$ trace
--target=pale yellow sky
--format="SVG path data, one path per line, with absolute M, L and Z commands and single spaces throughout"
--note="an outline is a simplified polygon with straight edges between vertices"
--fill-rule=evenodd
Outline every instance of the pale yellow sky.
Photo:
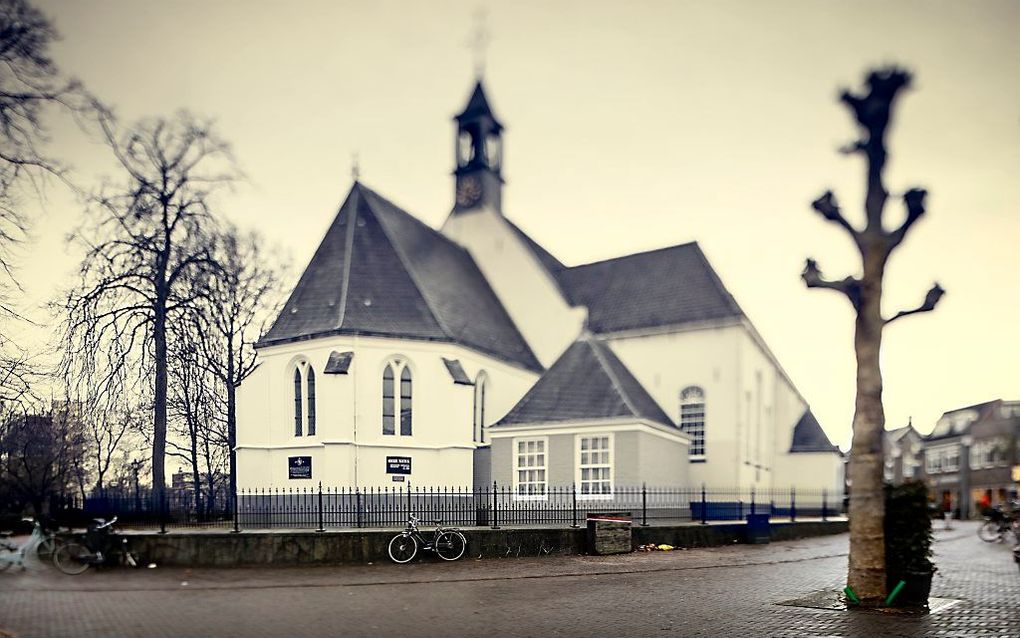
M 916 89 L 903 99 L 893 133 L 888 185 L 895 195 L 916 184 L 930 189 L 929 212 L 890 265 L 886 313 L 917 305 L 935 279 L 949 291 L 936 313 L 905 319 L 888 328 L 884 345 L 885 403 L 889 428 L 905 423 L 909 415 L 924 433 L 944 410 L 997 397 L 1020 398 L 1020 255 L 1020 81 L 1020 4 L 1012 2 L 535 2 L 487 3 L 491 35 L 485 81 L 494 107 L 505 124 L 505 213 L 568 265 L 696 240 L 798 386 L 834 442 L 848 446 L 854 394 L 851 311 L 844 299 L 822 291 L 807 291 L 798 277 L 805 257 L 814 256 L 829 277 L 854 273 L 858 259 L 842 231 L 816 218 L 808 203 L 826 188 L 834 188 L 848 214 L 859 218 L 863 175 L 860 161 L 833 152 L 855 134 L 848 115 L 836 102 L 838 86 L 858 84 L 870 65 L 899 61 L 917 72 Z M 473 70 L 467 43 L 476 8 L 465 2 L 168 2 L 48 0 L 40 2 L 64 36 L 53 52 L 59 64 L 129 119 L 187 109 L 216 118 L 249 179 L 219 203 L 229 218 L 258 229 L 290 252 L 298 268 L 306 264 L 350 185 L 351 154 L 359 153 L 363 181 L 433 226 L 439 226 L 452 205 L 453 126 L 450 118 L 468 98 Z M 55 187 L 37 221 L 34 242 L 25 252 L 20 271 L 30 306 L 52 295 L 76 265 L 63 237 L 80 219 L 80 206 Z M 57 124 L 53 148 L 77 168 L 78 181 L 89 183 L 110 168 L 105 150 L 66 124 Z M 53 331 L 46 326 L 24 337 L 29 345 Z M 45 312 L 28 309 L 38 322 L 46 323 Z

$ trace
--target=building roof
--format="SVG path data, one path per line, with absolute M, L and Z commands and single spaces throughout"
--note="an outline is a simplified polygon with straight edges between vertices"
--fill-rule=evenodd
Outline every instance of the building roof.
M 628 330 L 668 326 L 744 316 L 742 311 L 711 266 L 697 243 L 693 242 L 572 267 L 566 266 L 515 225 L 507 220 L 513 230 L 532 251 L 536 258 L 554 278 L 570 304 L 588 307 L 588 329 L 597 334 Z
M 461 113 L 455 116 L 455 120 L 462 121 L 468 119 L 472 119 L 481 116 L 488 116 L 496 126 L 497 130 L 502 129 L 502 126 L 496 118 L 489 104 L 483 88 L 482 82 L 479 80 L 475 85 L 466 107 Z
M 924 439 L 930 441 L 964 435 L 968 433 L 972 424 L 984 416 L 987 409 L 998 404 L 1000 400 L 996 400 L 980 403 L 944 412 L 931 432 Z
M 810 409 L 807 409 L 795 426 L 789 453 L 830 452 L 840 453 L 839 448 L 831 443 Z
M 272 328 L 258 344 L 263 346 L 330 335 L 355 334 L 420 339 L 456 343 L 536 371 L 543 369 L 467 251 L 360 183 L 355 183 Z
M 514 407 L 493 427 L 566 421 L 631 418 L 648 420 L 672 427 L 676 426 L 607 345 L 589 333 L 585 333 L 568 348 Z
M 595 334 L 682 324 L 727 318 L 743 317 L 743 313 L 712 268 L 696 242 L 680 245 L 563 269 L 556 274 L 572 305 L 582 305 L 588 307 L 588 326 Z

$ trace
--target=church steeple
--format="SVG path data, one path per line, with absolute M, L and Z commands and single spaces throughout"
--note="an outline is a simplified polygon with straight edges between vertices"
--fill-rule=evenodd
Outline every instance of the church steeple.
M 456 195 L 453 213 L 470 212 L 488 206 L 501 213 L 501 193 L 503 182 L 501 175 L 502 155 L 502 126 L 493 113 L 480 80 L 476 84 L 464 110 L 456 116 L 457 132 L 455 151 L 456 165 L 454 173 L 456 177 Z

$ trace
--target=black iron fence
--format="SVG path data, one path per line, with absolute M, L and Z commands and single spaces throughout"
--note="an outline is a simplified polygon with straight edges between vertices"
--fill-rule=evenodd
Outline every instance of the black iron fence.
M 393 528 L 403 526 L 411 512 L 424 520 L 442 520 L 448 524 L 462 526 L 515 527 L 533 525 L 581 526 L 591 512 L 630 512 L 636 525 L 648 525 L 690 522 L 740 521 L 750 514 L 766 514 L 778 519 L 825 518 L 844 515 L 842 494 L 835 495 L 824 489 L 732 489 L 698 488 L 616 487 L 611 494 L 584 494 L 573 486 L 547 488 L 544 494 L 519 494 L 512 487 L 494 484 L 481 488 L 331 488 L 322 486 L 281 489 L 243 489 L 236 494 L 236 504 L 228 498 L 211 503 L 196 499 L 192 493 L 168 490 L 162 498 L 149 491 L 98 493 L 83 499 L 66 501 L 56 508 L 57 514 L 77 514 L 83 517 L 118 516 L 121 526 L 172 528 L 281 529 Z

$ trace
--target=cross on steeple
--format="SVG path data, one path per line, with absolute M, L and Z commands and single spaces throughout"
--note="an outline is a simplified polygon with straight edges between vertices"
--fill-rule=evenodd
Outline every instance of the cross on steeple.
M 467 42 L 468 47 L 472 50 L 474 69 L 477 78 L 481 78 L 484 74 L 486 50 L 491 40 L 491 35 L 488 30 L 487 25 L 487 13 L 484 8 L 480 7 L 473 14 L 474 28 L 472 33 Z
M 360 174 L 359 154 L 356 152 L 352 154 L 352 163 L 351 172 L 353 181 L 357 182 L 359 180 Z

